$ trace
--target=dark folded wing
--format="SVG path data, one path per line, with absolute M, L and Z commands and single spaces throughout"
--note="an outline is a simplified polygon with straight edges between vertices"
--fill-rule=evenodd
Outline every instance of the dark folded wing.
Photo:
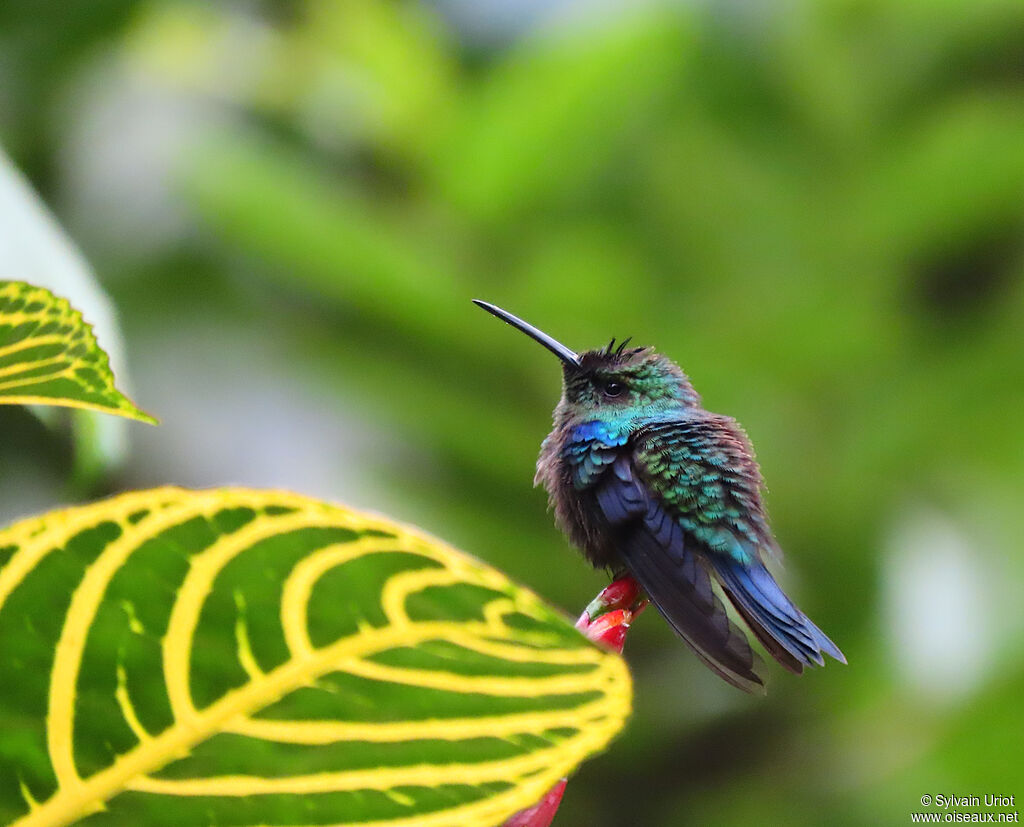
M 623 562 L 676 632 L 707 666 L 731 684 L 746 691 L 761 691 L 764 684 L 754 670 L 756 659 L 743 632 L 731 621 L 722 602 L 713 590 L 708 570 L 686 543 L 683 529 L 639 479 L 628 454 L 621 454 L 595 487 L 598 506 L 616 533 L 617 546 Z

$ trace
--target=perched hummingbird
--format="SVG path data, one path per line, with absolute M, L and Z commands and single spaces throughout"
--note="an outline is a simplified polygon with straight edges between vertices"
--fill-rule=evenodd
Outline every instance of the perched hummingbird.
M 732 685 L 750 692 L 764 689 L 747 637 L 731 620 L 712 584 L 713 579 L 768 652 L 786 669 L 800 674 L 805 666 L 824 665 L 823 653 L 845 663 L 841 650 L 789 600 L 762 561 L 778 551 L 761 498 L 762 478 L 746 434 L 734 419 L 706 411 L 686 374 L 672 361 L 650 348 L 628 347 L 629 340 L 579 354 L 519 318 L 485 301 L 473 302 L 542 344 L 563 362 L 563 392 L 554 414 L 553 431 L 543 440 L 534 482 L 546 488 L 558 525 L 594 566 L 633 576 L 679 636 L 707 666 Z

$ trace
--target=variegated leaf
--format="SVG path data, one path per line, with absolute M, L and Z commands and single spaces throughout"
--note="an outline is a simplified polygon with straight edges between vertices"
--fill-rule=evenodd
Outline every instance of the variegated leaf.
M 157 421 L 139 409 L 116 388 L 107 355 L 98 345 L 90 327 L 67 301 L 42 288 L 15 281 L 0 281 L 0 403 L 57 405 L 103 411 L 151 423 Z
M 590 644 L 559 614 L 497 571 L 409 527 L 287 493 L 228 489 L 199 492 L 164 487 L 23 521 L 0 533 L 0 773 L 0 822 L 36 827 L 73 823 L 124 825 L 367 824 L 410 827 L 494 825 L 539 800 L 556 781 L 609 742 L 628 716 L 631 688 L 623 660 Z

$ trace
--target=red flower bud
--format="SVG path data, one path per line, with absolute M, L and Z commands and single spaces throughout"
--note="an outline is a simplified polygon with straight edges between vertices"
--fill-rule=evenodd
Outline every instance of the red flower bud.
M 585 632 L 590 623 L 610 610 L 616 610 L 620 609 L 633 610 L 638 613 L 643 604 L 642 600 L 637 606 L 642 593 L 639 585 L 632 577 L 628 575 L 617 580 L 601 591 L 587 607 L 577 622 L 575 627 Z
M 631 577 L 627 576 L 612 583 L 600 593 L 599 598 L 610 607 L 616 607 L 629 608 L 636 602 L 641 592 L 638 582 Z
M 616 652 L 621 654 L 629 626 L 632 621 L 632 613 L 625 609 L 617 609 L 603 615 L 591 623 L 585 632 L 588 638 Z

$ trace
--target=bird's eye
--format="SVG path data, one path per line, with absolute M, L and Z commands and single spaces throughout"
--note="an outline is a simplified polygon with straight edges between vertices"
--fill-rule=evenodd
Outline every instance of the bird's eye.
M 612 398 L 620 396 L 625 389 L 624 384 L 616 381 L 610 381 L 605 383 L 603 389 L 605 395 Z

